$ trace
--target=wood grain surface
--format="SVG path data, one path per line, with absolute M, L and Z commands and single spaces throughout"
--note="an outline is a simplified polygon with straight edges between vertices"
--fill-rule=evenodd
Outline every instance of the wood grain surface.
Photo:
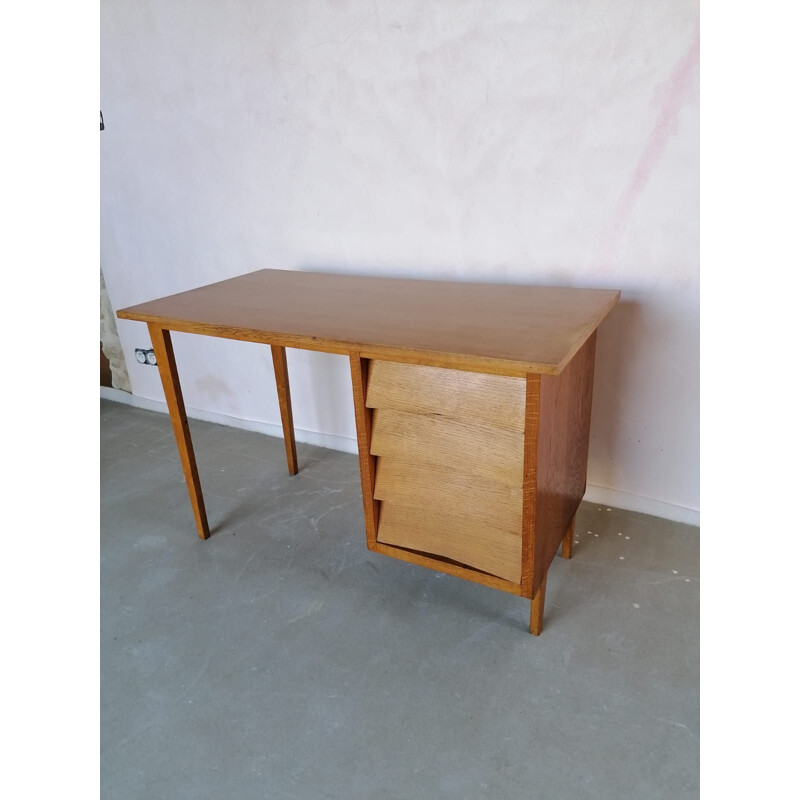
M 389 458 L 378 458 L 373 495 L 380 500 L 392 500 L 404 505 L 418 505 L 424 508 L 439 509 L 448 514 L 466 513 L 487 524 L 506 529 L 520 531 L 522 519 L 522 491 L 520 487 L 513 487 L 443 468 L 404 462 Z
M 620 297 L 617 291 L 408 280 L 274 270 L 263 270 L 119 311 L 119 317 L 148 323 L 200 537 L 208 537 L 208 525 L 169 332 L 175 330 L 271 344 L 290 471 L 297 471 L 285 346 L 347 354 L 350 360 L 367 540 L 369 549 L 531 599 L 530 631 L 541 632 L 548 568 L 560 545 L 565 558 L 570 558 L 574 515 L 585 491 L 597 327 Z
M 298 473 L 298 467 L 296 445 L 293 423 L 293 418 L 288 371 L 285 348 L 273 345 L 271 350 L 280 410 L 287 460 L 288 471 L 292 476 Z
M 546 571 L 538 586 L 530 605 L 530 615 L 529 630 L 532 635 L 540 636 L 543 626 L 546 585 Z
M 149 322 L 165 329 L 344 354 L 359 352 L 360 356 L 519 376 L 529 372 L 558 374 L 614 306 L 619 296 L 619 291 L 402 279 L 279 270 L 262 270 L 120 310 L 119 318 Z
M 472 425 L 482 425 L 520 433 L 524 431 L 525 382 L 523 378 L 513 378 L 426 366 L 420 366 L 384 361 L 370 361 L 367 403 L 370 407 L 448 418 Z
M 561 554 L 564 559 L 572 559 L 572 551 L 574 539 L 574 532 L 576 516 L 573 516 L 561 545 Z
M 199 539 L 207 539 L 210 535 L 206 511 L 181 388 L 170 333 L 153 324 L 148 324 L 149 332 L 154 353 L 156 357 L 175 438 L 193 511 Z
M 536 472 L 534 568 L 533 591 L 536 592 L 572 521 L 585 491 L 586 483 L 596 338 L 594 333 L 560 376 L 541 376 L 539 411 L 539 427 Z
M 378 542 L 373 549 L 377 552 L 409 563 L 422 566 L 509 593 L 520 596 L 520 589 L 519 584 L 473 569 L 464 566 L 446 558 L 432 555 Z
M 381 507 L 378 541 L 401 546 L 406 548 L 447 557 L 461 563 L 519 584 L 521 567 L 521 538 L 519 529 L 506 530 L 490 525 L 462 512 L 449 513 L 436 506 L 400 505 L 390 501 L 383 501 Z
M 521 487 L 523 467 L 523 434 L 468 424 L 438 416 L 401 412 L 382 408 L 374 410 L 370 451 L 373 455 L 413 463 L 442 467 L 454 472 L 478 476 L 513 487 Z
M 522 560 L 522 482 L 525 379 L 475 374 L 438 368 L 372 361 L 368 372 L 367 405 L 373 408 L 370 454 L 377 457 L 374 496 L 381 503 L 377 542 L 446 558 L 519 585 Z
M 539 434 L 540 374 L 531 374 L 526 377 L 525 392 L 525 422 L 523 455 L 522 510 L 522 565 L 521 578 L 522 596 L 533 598 L 534 587 L 535 523 L 537 476 L 537 455 Z

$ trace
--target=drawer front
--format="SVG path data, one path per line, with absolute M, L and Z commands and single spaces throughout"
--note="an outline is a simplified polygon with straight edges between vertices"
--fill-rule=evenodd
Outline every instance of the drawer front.
M 367 405 L 373 409 L 370 452 L 377 457 L 374 496 L 380 503 L 377 541 L 446 558 L 516 583 L 521 573 L 523 444 L 525 380 L 443 369 L 372 361 L 368 372 Z
M 405 462 L 396 459 L 379 457 L 376 470 L 374 499 L 393 502 L 405 506 L 419 506 L 429 510 L 438 509 L 447 514 L 467 516 L 496 527 L 521 532 L 522 520 L 522 489 L 468 475 L 454 470 Z
M 373 416 L 370 452 L 374 455 L 408 463 L 429 465 L 443 470 L 478 476 L 490 481 L 514 487 L 522 487 L 523 464 L 522 460 L 523 434 L 473 425 L 439 416 L 407 413 L 386 409 L 376 409 Z
M 524 433 L 525 379 L 438 368 L 371 360 L 368 373 L 367 406 L 372 407 L 459 420 L 468 424 L 515 432 Z
M 496 528 L 468 515 L 451 515 L 437 508 L 396 504 L 392 501 L 382 501 L 381 506 L 378 541 L 444 557 L 518 584 L 521 576 L 521 532 Z

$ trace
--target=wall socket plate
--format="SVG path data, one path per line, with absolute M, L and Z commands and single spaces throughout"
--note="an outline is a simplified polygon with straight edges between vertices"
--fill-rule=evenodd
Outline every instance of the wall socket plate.
M 157 366 L 157 361 L 153 349 L 136 348 L 135 353 L 136 361 L 141 364 L 146 365 Z

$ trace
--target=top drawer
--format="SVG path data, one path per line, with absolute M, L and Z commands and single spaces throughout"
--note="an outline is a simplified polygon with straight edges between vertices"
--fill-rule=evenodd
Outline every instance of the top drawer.
M 525 379 L 433 367 L 372 360 L 369 367 L 366 406 L 420 414 L 442 416 L 475 425 L 492 427 L 520 433 L 524 433 Z

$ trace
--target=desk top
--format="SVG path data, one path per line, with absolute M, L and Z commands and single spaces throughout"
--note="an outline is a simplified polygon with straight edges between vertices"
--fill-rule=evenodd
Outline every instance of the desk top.
M 531 372 L 558 374 L 611 310 L 620 296 L 620 291 L 401 279 L 266 269 L 120 310 L 118 317 L 154 323 L 166 329 L 343 354 L 358 352 L 367 357 L 502 374 L 520 375 Z

